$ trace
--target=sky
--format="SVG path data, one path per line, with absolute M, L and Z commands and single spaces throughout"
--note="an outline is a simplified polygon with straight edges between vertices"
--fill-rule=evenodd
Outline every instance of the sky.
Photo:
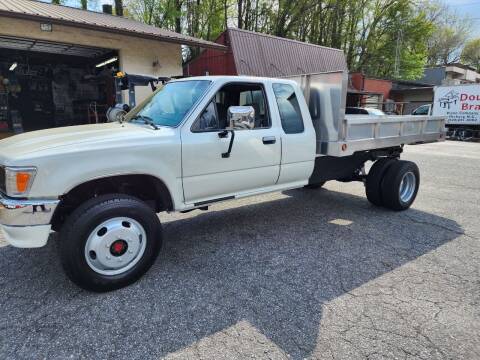
M 101 10 L 101 5 L 104 4 L 109 4 L 113 5 L 114 1 L 115 0 L 89 0 L 89 10 L 93 10 L 97 11 Z M 78 7 L 80 3 L 80 0 L 65 0 L 63 5 Z M 49 0 L 41 0 L 39 1 L 48 2 L 52 2 Z
M 448 4 L 448 6 L 455 10 L 460 14 L 470 17 L 473 23 L 473 27 L 471 37 L 480 37 L 480 0 L 450 0 L 444 2 Z

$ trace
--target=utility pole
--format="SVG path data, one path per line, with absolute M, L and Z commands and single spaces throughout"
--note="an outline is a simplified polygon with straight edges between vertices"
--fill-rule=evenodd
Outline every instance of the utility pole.
M 394 77 L 398 79 L 399 77 L 400 79 L 400 72 L 401 52 L 402 41 L 403 36 L 402 29 L 399 29 L 397 36 L 396 46 L 395 51 L 394 73 Z

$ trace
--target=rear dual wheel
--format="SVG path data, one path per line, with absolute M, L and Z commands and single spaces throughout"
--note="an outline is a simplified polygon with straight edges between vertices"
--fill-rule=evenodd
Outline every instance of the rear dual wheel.
M 416 164 L 412 162 L 386 158 L 377 161 L 372 167 L 367 177 L 366 186 L 366 192 L 368 200 L 373 204 L 377 206 L 382 206 L 397 211 L 406 210 L 411 206 L 415 199 L 419 188 L 420 180 L 419 170 Z

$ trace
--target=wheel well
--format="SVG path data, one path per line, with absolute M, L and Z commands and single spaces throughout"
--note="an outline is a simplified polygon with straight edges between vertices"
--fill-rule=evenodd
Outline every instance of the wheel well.
M 144 201 L 157 212 L 173 210 L 173 202 L 169 191 L 165 184 L 159 179 L 150 175 L 120 175 L 92 180 L 79 185 L 69 191 L 60 198 L 60 203 L 56 210 L 52 219 L 52 228 L 56 231 L 60 228 L 67 216 L 75 210 L 79 205 L 92 198 L 100 195 L 116 193 L 124 194 L 134 196 Z

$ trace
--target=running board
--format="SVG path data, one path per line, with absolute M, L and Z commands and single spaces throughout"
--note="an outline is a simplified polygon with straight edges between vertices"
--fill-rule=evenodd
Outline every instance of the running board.
M 235 196 L 226 196 L 228 197 L 224 197 L 210 200 L 204 201 L 199 202 L 195 203 L 194 204 L 195 207 L 198 207 L 209 204 L 223 201 L 235 199 Z

